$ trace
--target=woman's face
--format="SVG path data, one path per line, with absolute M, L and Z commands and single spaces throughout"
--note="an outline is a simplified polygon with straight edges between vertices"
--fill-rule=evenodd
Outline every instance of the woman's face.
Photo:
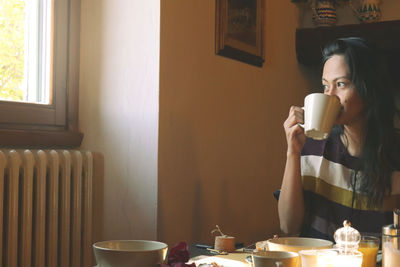
M 341 110 L 335 124 L 350 125 L 354 123 L 360 122 L 360 120 L 364 120 L 364 104 L 356 90 L 354 85 L 351 80 L 349 69 L 346 63 L 343 55 L 335 55 L 326 61 L 323 69 L 322 82 L 322 86 L 325 94 L 337 96 L 340 100 L 341 106 Z

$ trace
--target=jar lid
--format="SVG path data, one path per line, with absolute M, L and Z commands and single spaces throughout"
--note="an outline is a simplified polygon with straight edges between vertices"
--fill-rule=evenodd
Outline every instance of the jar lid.
M 399 236 L 400 234 L 400 230 L 399 219 L 400 211 L 399 209 L 395 209 L 393 213 L 393 224 L 387 225 L 382 227 L 382 234 L 388 236 Z
M 391 224 L 392 225 L 387 225 L 382 227 L 382 234 L 388 236 L 400 236 L 400 229 L 396 227 L 398 226 L 397 225 Z

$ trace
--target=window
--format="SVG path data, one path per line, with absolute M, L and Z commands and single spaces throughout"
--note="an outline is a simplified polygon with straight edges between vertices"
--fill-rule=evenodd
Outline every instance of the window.
M 2 34 L 9 34 L 6 39 L 0 36 L 0 53 L 6 52 L 2 45 L 4 39 L 9 43 L 14 40 L 14 47 L 22 47 L 22 50 L 15 50 L 13 55 L 17 55 L 19 60 L 13 69 L 18 69 L 12 76 L 18 78 L 13 81 L 13 86 L 8 91 L 4 89 L 4 96 L 0 95 L 0 145 L 15 145 L 76 146 L 80 144 L 83 135 L 78 132 L 77 123 L 78 116 L 77 111 L 78 98 L 79 34 L 80 0 L 0 0 L 0 31 L 7 26 L 15 28 Z M 12 21 L 7 16 L 16 16 Z M 0 68 L 5 68 L 0 60 Z M 0 81 L 4 86 L 5 82 Z

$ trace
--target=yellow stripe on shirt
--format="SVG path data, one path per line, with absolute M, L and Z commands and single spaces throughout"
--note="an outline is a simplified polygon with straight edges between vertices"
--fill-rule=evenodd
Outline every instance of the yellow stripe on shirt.
M 317 194 L 321 195 L 329 200 L 350 208 L 352 207 L 353 191 L 344 189 L 340 187 L 332 185 L 328 183 L 321 179 L 310 176 L 302 176 L 304 190 L 310 191 Z M 395 195 L 385 196 L 382 205 L 368 207 L 368 198 L 365 194 L 355 193 L 354 202 L 354 208 L 360 210 L 391 211 L 395 209 L 400 207 L 400 194 Z

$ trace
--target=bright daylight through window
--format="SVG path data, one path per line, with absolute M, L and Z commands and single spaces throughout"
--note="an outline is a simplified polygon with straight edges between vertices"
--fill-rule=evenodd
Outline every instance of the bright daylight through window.
M 53 13 L 52 0 L 0 0 L 0 100 L 5 101 L 11 101 L 26 102 L 40 104 L 50 104 L 51 88 L 51 69 L 52 47 L 51 43 L 52 35 L 52 15 Z
M 80 23 L 80 0 L 0 0 L 0 145 L 20 146 L 25 145 L 34 146 L 79 146 L 83 136 L 79 131 L 78 126 L 79 43 Z

